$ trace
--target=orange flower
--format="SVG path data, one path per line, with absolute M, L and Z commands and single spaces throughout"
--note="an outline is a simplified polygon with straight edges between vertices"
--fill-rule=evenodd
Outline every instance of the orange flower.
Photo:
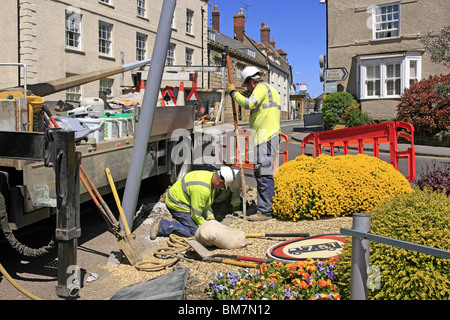
M 300 288 L 303 289 L 308 289 L 309 285 L 304 281 L 301 281 L 300 284 Z
M 248 297 L 251 298 L 252 298 L 252 292 L 249 290 L 247 294 Z
M 333 291 L 336 291 L 338 288 L 335 284 L 332 288 Z
M 327 281 L 323 280 L 319 280 L 318 284 L 319 284 L 320 287 L 324 287 L 328 285 Z
M 304 272 L 302 276 L 303 280 L 307 280 L 308 279 L 310 275 L 306 272 L 305 273 Z

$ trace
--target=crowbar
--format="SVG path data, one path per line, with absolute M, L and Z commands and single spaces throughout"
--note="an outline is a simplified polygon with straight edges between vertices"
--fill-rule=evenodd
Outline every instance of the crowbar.
M 235 131 L 237 143 L 236 145 L 238 150 L 236 156 L 238 160 L 241 179 L 241 185 L 243 201 L 243 218 L 246 219 L 246 188 L 244 171 L 241 156 L 240 154 L 241 150 L 240 146 L 239 129 L 238 125 L 237 112 L 235 102 L 235 100 L 231 97 Z M 233 84 L 231 69 L 231 65 L 228 47 L 226 47 L 226 56 L 228 72 L 229 84 Z
M 209 262 L 217 262 L 222 263 L 244 267 L 258 268 L 260 263 L 265 261 L 263 259 L 233 255 L 219 254 L 213 254 L 200 243 L 194 240 L 184 239 L 195 251 L 202 259 L 202 261 Z M 253 261 L 251 262 L 237 261 L 232 259 L 240 259 L 240 260 Z
M 299 238 L 304 237 L 308 237 L 311 235 L 308 233 L 263 233 L 259 234 L 246 234 L 246 237 L 249 238 L 257 238 L 276 237 L 292 237 Z

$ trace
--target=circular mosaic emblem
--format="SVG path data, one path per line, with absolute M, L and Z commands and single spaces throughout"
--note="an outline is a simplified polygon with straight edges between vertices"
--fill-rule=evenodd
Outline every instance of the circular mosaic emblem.
M 293 262 L 310 258 L 316 260 L 324 260 L 336 258 L 341 254 L 344 244 L 344 238 L 339 235 L 320 235 L 304 238 L 299 238 L 279 243 L 269 248 L 267 254 L 270 258 L 287 262 Z

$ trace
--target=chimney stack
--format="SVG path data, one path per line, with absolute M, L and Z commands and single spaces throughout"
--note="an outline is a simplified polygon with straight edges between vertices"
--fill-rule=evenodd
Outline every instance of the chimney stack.
M 261 43 L 268 44 L 270 43 L 270 29 L 268 25 L 264 24 L 264 22 L 262 22 L 260 31 L 261 33 Z
M 241 42 L 243 43 L 244 42 L 245 24 L 245 16 L 243 12 L 243 9 L 241 8 L 240 12 L 236 14 L 233 16 L 234 20 L 234 30 L 235 38 Z
M 214 12 L 212 12 L 212 26 L 213 30 L 214 30 L 220 33 L 220 12 L 218 12 L 218 7 L 216 4 L 214 7 Z

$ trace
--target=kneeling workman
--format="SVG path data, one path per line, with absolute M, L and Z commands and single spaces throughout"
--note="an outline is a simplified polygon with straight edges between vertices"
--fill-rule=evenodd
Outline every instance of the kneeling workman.
M 173 221 L 157 218 L 150 231 L 150 237 L 153 241 L 157 236 L 168 236 L 173 233 L 183 237 L 193 237 L 198 227 L 207 220 L 214 220 L 214 215 L 212 210 L 212 206 L 216 194 L 220 189 L 227 188 L 232 192 L 239 194 L 240 190 L 240 177 L 239 170 L 224 166 L 215 172 L 200 170 L 189 172 L 177 181 L 171 186 L 166 195 L 165 204 L 175 220 Z

